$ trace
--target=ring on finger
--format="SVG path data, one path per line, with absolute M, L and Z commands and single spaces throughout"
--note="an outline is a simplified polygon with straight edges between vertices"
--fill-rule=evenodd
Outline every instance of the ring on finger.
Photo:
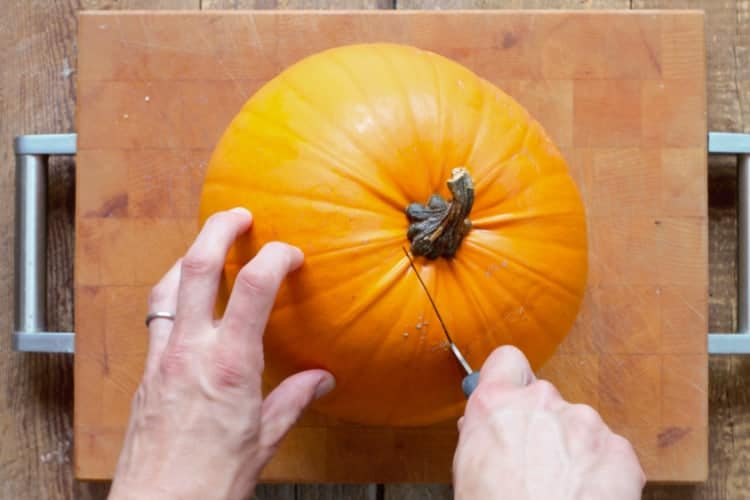
M 146 316 L 145 323 L 146 327 L 148 327 L 151 321 L 155 319 L 167 319 L 171 321 L 175 321 L 175 314 L 168 312 L 151 312 Z

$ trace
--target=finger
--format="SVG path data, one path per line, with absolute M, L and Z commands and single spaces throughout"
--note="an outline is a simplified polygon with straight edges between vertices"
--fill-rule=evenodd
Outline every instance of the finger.
M 335 387 L 335 379 L 330 373 L 324 370 L 308 370 L 294 375 L 284 380 L 264 401 L 262 409 L 260 442 L 263 449 L 272 453 L 289 430 L 312 401 L 321 397 L 330 392 Z
M 221 341 L 228 342 L 240 349 L 245 349 L 252 353 L 262 354 L 261 340 L 280 285 L 287 274 L 300 266 L 303 260 L 303 254 L 298 248 L 282 243 L 274 242 L 266 244 L 254 258 L 239 271 L 221 323 L 220 331 Z
M 477 388 L 469 399 L 469 403 L 466 409 L 467 418 L 475 414 L 487 416 L 496 407 L 518 404 L 518 400 L 530 399 L 520 391 L 536 380 L 525 355 L 514 346 L 503 346 L 492 352 L 485 362 L 480 371 L 480 376 Z
M 179 332 L 189 332 L 200 330 L 195 326 L 210 326 L 212 320 L 217 291 L 227 252 L 237 237 L 249 228 L 252 218 L 249 212 L 241 207 L 227 211 L 218 212 L 209 217 L 198 236 L 186 254 L 182 262 L 182 272 L 178 295 L 177 323 L 184 323 L 190 327 Z
M 181 260 L 178 260 L 151 291 L 148 303 L 148 312 L 168 312 L 174 314 L 177 307 L 177 299 L 181 270 Z M 146 363 L 146 373 L 151 374 L 156 370 L 169 338 L 173 325 L 173 321 L 165 318 L 154 318 L 149 325 L 149 345 Z
M 503 385 L 515 388 L 524 387 L 537 380 L 525 355 L 517 347 L 509 346 L 503 346 L 493 351 L 482 367 L 480 373 L 479 388 L 483 384 L 489 384 L 501 386 Z

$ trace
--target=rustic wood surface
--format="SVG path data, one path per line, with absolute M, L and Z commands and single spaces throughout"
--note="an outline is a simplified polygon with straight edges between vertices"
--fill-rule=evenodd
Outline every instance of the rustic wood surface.
M 13 69 L 0 73 L 0 106 L 3 118 L 0 122 L 0 230 L 6 237 L 0 239 L 0 291 L 5 307 L 0 314 L 0 361 L 0 371 L 5 384 L 0 393 L 0 498 L 106 498 L 106 485 L 81 485 L 72 480 L 69 439 L 72 426 L 72 361 L 64 356 L 20 355 L 9 352 L 9 334 L 12 325 L 13 161 L 10 138 L 19 133 L 63 132 L 73 130 L 75 46 L 75 12 L 82 6 L 73 1 L 27 2 L 18 1 L 5 5 L 6 16 L 0 20 L 0 36 L 4 49 L 0 54 L 0 67 Z M 734 357 L 717 357 L 710 360 L 711 476 L 705 486 L 648 486 L 645 498 L 671 499 L 694 498 L 750 498 L 750 399 L 745 386 L 750 373 L 750 360 Z M 635 2 L 637 7 L 689 7 L 706 9 L 710 128 L 731 131 L 750 131 L 750 81 L 748 77 L 750 44 L 747 27 L 750 5 L 746 0 L 675 2 L 665 0 L 661 2 Z M 726 331 L 735 327 L 736 273 L 734 268 L 736 219 L 734 166 L 731 161 L 712 160 L 709 189 L 711 294 L 709 324 L 713 331 Z M 67 329 L 72 328 L 72 188 L 71 161 L 61 161 L 52 166 L 50 196 L 50 279 L 52 284 L 48 309 L 52 327 Z M 449 498 L 449 487 L 411 487 L 365 488 L 360 494 L 353 491 L 302 486 L 276 486 L 260 488 L 259 498 L 385 498 L 394 499 Z M 629 2 L 607 1 L 596 2 L 552 0 L 536 2 L 511 2 L 516 7 L 628 7 Z M 86 8 L 158 8 L 161 3 L 174 8 L 175 2 L 138 1 L 85 1 Z M 176 2 L 187 8 L 199 8 L 197 1 Z M 475 7 L 501 6 L 480 0 Z M 438 2 L 431 2 L 425 7 L 436 7 Z

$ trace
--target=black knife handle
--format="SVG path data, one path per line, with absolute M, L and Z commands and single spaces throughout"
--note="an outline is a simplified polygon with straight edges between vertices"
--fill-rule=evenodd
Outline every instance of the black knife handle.
M 478 385 L 479 381 L 480 371 L 475 371 L 465 377 L 462 382 L 462 387 L 463 391 L 467 398 L 470 397 Z

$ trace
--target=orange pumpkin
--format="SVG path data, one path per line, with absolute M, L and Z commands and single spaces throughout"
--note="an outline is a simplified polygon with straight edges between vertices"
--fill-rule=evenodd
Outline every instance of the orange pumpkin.
M 563 157 L 536 121 L 513 99 L 466 68 L 442 56 L 408 46 L 373 44 L 340 47 L 315 54 L 286 69 L 251 97 L 225 131 L 210 160 L 201 197 L 200 222 L 216 211 L 243 205 L 254 213 L 254 229 L 236 243 L 228 256 L 218 309 L 223 308 L 238 270 L 268 241 L 279 240 L 301 247 L 306 257 L 303 267 L 288 278 L 282 286 L 265 335 L 265 381 L 272 386 L 296 371 L 320 366 L 336 376 L 337 388 L 315 406 L 317 410 L 343 419 L 369 424 L 423 425 L 458 416 L 466 403 L 460 385 L 463 374 L 447 347 L 446 339 L 401 247 L 412 248 L 420 274 L 429 287 L 454 340 L 473 367 L 479 368 L 492 350 L 503 344 L 517 345 L 537 369 L 554 353 L 574 322 L 582 300 L 587 272 L 587 246 L 584 207 Z

